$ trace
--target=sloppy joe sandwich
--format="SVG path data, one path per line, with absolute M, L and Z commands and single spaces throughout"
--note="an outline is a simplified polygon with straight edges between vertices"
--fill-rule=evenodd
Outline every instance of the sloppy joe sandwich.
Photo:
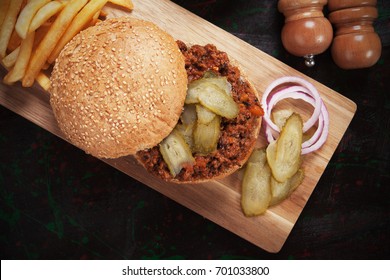
M 170 135 L 157 146 L 140 151 L 135 155 L 149 172 L 165 180 L 180 183 L 197 183 L 227 176 L 241 167 L 248 159 L 255 145 L 260 128 L 263 112 L 255 89 L 242 72 L 229 58 L 225 52 L 219 50 L 213 45 L 202 46 L 198 45 L 188 46 L 182 41 L 177 42 L 184 57 L 188 80 L 188 89 L 183 112 L 178 123 Z
M 69 141 L 86 152 L 100 158 L 114 158 L 134 154 L 138 151 L 155 146 L 168 136 L 178 121 L 186 97 L 187 81 L 184 58 L 172 36 L 168 34 L 153 23 L 128 17 L 122 17 L 103 21 L 79 33 L 65 46 L 57 59 L 51 77 L 50 102 L 60 128 Z
M 180 183 L 196 183 L 226 176 L 240 168 L 249 157 L 255 145 L 260 128 L 263 112 L 255 89 L 242 73 L 238 66 L 229 59 L 228 55 L 211 44 L 204 46 L 197 45 L 187 46 L 184 42 L 176 41 L 168 34 L 153 23 L 127 17 L 112 19 L 108 19 L 79 33 L 64 48 L 57 59 L 51 76 L 50 103 L 61 130 L 69 141 L 86 152 L 100 158 L 115 158 L 123 156 L 134 155 L 147 171 L 164 180 Z

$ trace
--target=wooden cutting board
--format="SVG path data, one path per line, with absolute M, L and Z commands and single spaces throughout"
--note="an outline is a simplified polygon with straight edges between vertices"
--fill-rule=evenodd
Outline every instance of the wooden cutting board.
M 169 1 L 163 0 L 134 0 L 135 9 L 131 14 L 111 7 L 105 7 L 110 17 L 114 17 L 126 15 L 152 21 L 163 29 L 184 42 L 202 44 L 210 43 L 214 44 L 221 50 L 225 51 L 239 63 L 260 94 L 276 78 L 287 75 L 300 76 L 313 83 L 320 93 L 328 109 L 330 117 L 330 123 L 329 136 L 324 146 L 316 152 L 305 156 L 303 166 L 306 176 L 303 182 L 290 198 L 279 205 L 272 207 L 262 216 L 251 218 L 244 217 L 240 207 L 240 188 L 242 176 L 242 170 L 224 179 L 203 184 L 193 185 L 178 185 L 166 183 L 147 174 L 143 168 L 138 165 L 132 157 L 125 157 L 113 160 L 104 160 L 105 162 L 212 221 L 269 252 L 278 252 L 282 247 L 321 176 L 354 115 L 356 108 L 355 103 L 336 92 L 297 71 L 223 30 Z M 0 83 L 0 103 L 4 106 L 54 134 L 63 138 L 54 118 L 49 102 L 49 95 L 38 86 L 30 88 L 23 88 L 19 85 L 9 86 Z M 262 132 L 258 141 L 258 146 L 265 146 L 266 142 Z M 299 109 L 304 113 L 309 113 L 312 108 L 303 106 Z M 5 76 L 5 70 L 1 69 L 1 77 Z

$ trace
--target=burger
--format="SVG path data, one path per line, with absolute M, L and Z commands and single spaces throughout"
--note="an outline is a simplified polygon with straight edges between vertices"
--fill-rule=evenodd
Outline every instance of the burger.
M 228 55 L 211 44 L 205 46 L 191 45 L 178 41 L 151 22 L 127 17 L 108 19 L 79 33 L 66 45 L 55 63 L 51 77 L 50 102 L 60 128 L 71 143 L 98 158 L 114 158 L 132 155 L 150 173 L 166 181 L 178 183 L 197 183 L 227 176 L 241 167 L 249 157 L 255 145 L 260 128 L 263 113 L 256 90 L 235 63 L 229 59 Z

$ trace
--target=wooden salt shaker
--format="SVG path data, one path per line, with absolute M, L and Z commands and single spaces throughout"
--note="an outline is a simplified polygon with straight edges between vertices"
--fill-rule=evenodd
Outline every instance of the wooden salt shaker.
M 327 0 L 279 0 L 278 5 L 278 10 L 285 15 L 285 24 L 282 29 L 281 36 L 282 42 L 286 50 L 292 54 L 298 56 L 305 58 L 305 64 L 308 66 L 312 66 L 315 64 L 314 60 L 314 56 L 324 52 L 329 47 L 332 41 L 333 33 L 331 24 L 324 16 L 322 11 L 325 4 L 327 4 Z
M 329 17 L 330 22 L 334 24 L 336 30 L 335 35 L 331 49 L 332 56 L 334 61 L 340 68 L 347 69 L 354 69 L 371 67 L 378 61 L 381 54 L 381 42 L 379 36 L 375 31 L 373 25 L 374 20 L 378 17 L 378 12 L 376 6 L 377 0 L 329 0 L 328 7 L 330 12 Z

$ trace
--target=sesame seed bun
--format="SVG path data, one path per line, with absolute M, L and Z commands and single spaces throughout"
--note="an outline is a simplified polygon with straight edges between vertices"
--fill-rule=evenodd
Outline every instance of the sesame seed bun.
M 60 128 L 70 142 L 93 156 L 101 158 L 114 158 L 134 154 L 138 151 L 157 145 L 170 133 L 177 123 L 183 107 L 187 88 L 187 76 L 183 57 L 174 38 L 150 22 L 126 17 L 122 18 L 108 19 L 79 33 L 66 45 L 56 61 L 51 77 L 50 102 Z

